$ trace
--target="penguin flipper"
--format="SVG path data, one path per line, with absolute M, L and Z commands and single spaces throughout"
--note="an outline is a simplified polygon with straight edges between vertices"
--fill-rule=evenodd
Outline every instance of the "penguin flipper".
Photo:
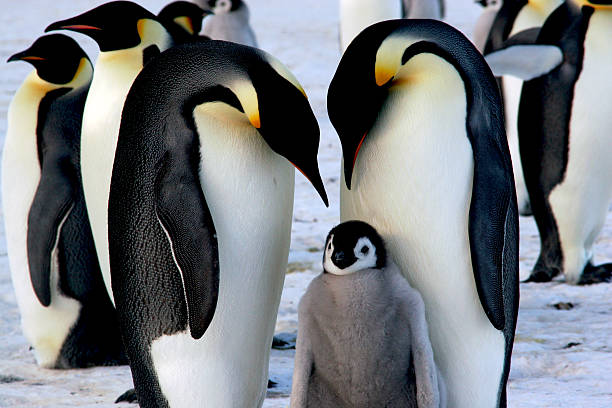
M 219 266 L 217 240 L 214 224 L 200 185 L 198 171 L 200 157 L 189 157 L 190 163 L 186 164 L 184 160 L 174 158 L 168 151 L 161 161 L 162 165 L 157 177 L 155 188 L 157 216 L 170 242 L 174 259 L 181 274 L 185 293 L 190 331 L 193 338 L 198 339 L 203 335 L 212 320 L 217 302 L 219 286 Z
M 36 295 L 41 304 L 46 307 L 50 305 L 51 301 L 50 275 L 51 271 L 52 254 L 57 245 L 62 224 L 68 216 L 74 204 L 74 197 L 78 180 L 77 172 L 67 157 L 56 161 L 49 160 L 43 165 L 42 176 L 33 200 L 28 216 L 27 243 L 28 261 L 32 284 Z
M 562 63 L 564 58 L 562 50 L 558 46 L 550 45 L 517 43 L 485 55 L 485 59 L 495 76 L 499 76 L 508 75 L 517 77 L 525 81 L 544 75 L 556 68 Z

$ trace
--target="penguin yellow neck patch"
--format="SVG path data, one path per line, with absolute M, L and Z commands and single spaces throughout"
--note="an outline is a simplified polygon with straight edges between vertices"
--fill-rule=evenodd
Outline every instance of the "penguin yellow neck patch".
M 180 16 L 182 17 L 177 17 L 173 19 L 174 22 L 182 27 L 192 35 L 196 35 L 195 30 L 193 23 L 193 22 L 189 17 L 185 16 Z
M 417 41 L 400 33 L 393 33 L 384 40 L 379 47 L 376 54 L 375 65 L 375 80 L 377 85 L 381 86 L 389 82 L 397 73 L 402 65 L 401 61 L 404 51 Z
M 597 10 L 612 10 L 612 4 L 600 4 L 594 3 L 588 0 L 570 0 L 570 1 L 579 6 L 588 6 L 593 8 Z

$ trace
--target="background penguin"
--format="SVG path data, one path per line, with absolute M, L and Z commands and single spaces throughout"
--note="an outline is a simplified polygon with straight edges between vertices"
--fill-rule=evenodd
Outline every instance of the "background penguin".
M 592 246 L 603 226 L 612 198 L 612 141 L 608 135 L 612 126 L 612 104 L 610 97 L 612 86 L 609 75 L 612 69 L 612 48 L 609 41 L 612 37 L 612 3 L 577 1 L 563 3 L 548 19 L 542 28 L 537 40 L 538 47 L 549 45 L 558 47 L 563 53 L 562 63 L 548 74 L 524 83 L 521 99 L 518 124 L 522 158 L 526 181 L 541 239 L 541 252 L 529 280 L 539 282 L 550 280 L 561 272 L 569 283 L 595 283 L 609 280 L 612 272 L 612 263 L 592 266 Z
M 480 0 L 482 1 L 477 1 L 483 8 L 482 12 L 476 22 L 474 28 L 472 35 L 472 41 L 479 51 L 483 52 L 492 26 L 496 18 L 498 12 L 503 4 L 503 0 Z
M 480 53 L 460 32 L 441 22 L 433 20 L 395 20 L 376 24 L 363 31 L 347 49 L 330 85 L 327 102 L 330 118 L 339 135 L 343 151 L 345 185 L 341 187 L 341 220 L 360 219 L 372 224 L 385 240 L 389 254 L 411 284 L 423 297 L 434 355 L 448 389 L 449 407 L 505 407 L 507 382 L 518 307 L 518 223 L 511 163 L 504 131 L 502 108 L 496 82 Z
M 173 44 L 173 40 L 168 32 L 153 14 L 136 4 L 128 1 L 117 1 L 104 4 L 78 16 L 51 24 L 45 31 L 65 29 L 82 33 L 94 39 L 100 47 L 90 91 L 86 101 L 83 117 L 81 144 L 81 170 L 86 203 L 98 257 L 107 290 L 112 299 L 108 253 L 108 233 L 107 214 L 111 175 L 123 103 L 133 81 L 145 63 Z
M 212 11 L 213 15 L 206 19 L 203 30 L 203 34 L 215 40 L 223 40 L 254 47 L 258 46 L 255 35 L 249 23 L 249 11 L 245 2 L 241 0 L 201 0 L 200 2 L 203 8 Z
M 192 2 L 184 1 L 175 1 L 167 5 L 159 12 L 157 17 L 171 35 L 175 42 L 180 43 L 193 40 L 204 39 L 210 39 L 204 36 L 199 36 L 202 26 L 202 19 L 213 12 L 201 8 Z
M 292 408 L 323 407 L 420 407 L 445 407 L 445 391 L 435 363 L 425 318 L 425 309 L 422 298 L 401 275 L 396 265 L 386 259 L 386 253 L 382 239 L 370 225 L 359 221 L 348 221 L 332 229 L 327 237 L 323 260 L 324 272 L 312 280 L 299 304 L 299 333 L 295 359 L 291 403 Z
M 340 42 L 341 50 L 344 51 L 356 35 L 360 33 L 363 29 L 376 22 L 392 19 L 405 18 L 425 18 L 442 19 L 444 15 L 444 0 L 340 0 Z
M 485 55 L 502 47 L 503 43 L 510 37 L 527 29 L 540 28 L 548 16 L 561 4 L 564 0 L 512 0 L 505 1 L 496 16 L 486 41 L 484 51 Z M 508 76 L 499 81 L 503 96 L 507 135 L 512 159 L 519 213 L 523 215 L 532 215 L 528 193 L 525 184 L 519 149 L 519 139 L 517 125 L 517 120 L 522 83 L 521 79 Z M 537 34 L 537 30 L 532 30 L 532 40 L 535 41 Z
M 317 122 L 299 84 L 280 62 L 259 50 L 224 41 L 208 41 L 181 45 L 166 51 L 145 67 L 132 86 L 125 103 L 113 173 L 109 206 L 109 235 L 113 289 L 140 406 L 165 406 L 260 407 L 265 397 L 269 353 L 286 268 L 289 247 L 294 190 L 294 164 L 307 176 L 327 205 L 327 199 L 317 165 L 319 133 Z
M 84 202 L 79 167 L 79 144 L 83 108 L 93 72 L 90 60 L 74 40 L 63 35 L 48 35 L 38 39 L 26 50 L 10 57 L 8 61 L 27 61 L 35 67 L 14 96 L 9 110 L 8 125 L 2 160 L 2 196 L 11 274 L 19 308 L 24 336 L 33 347 L 38 365 L 49 368 L 65 368 L 123 364 L 127 363 L 122 345 L 114 308 L 106 292 L 99 268 Z

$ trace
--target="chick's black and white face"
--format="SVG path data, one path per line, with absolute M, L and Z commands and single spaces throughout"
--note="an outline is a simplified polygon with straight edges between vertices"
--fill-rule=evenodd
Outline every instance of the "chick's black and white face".
M 238 9 L 241 4 L 241 0 L 208 0 L 208 4 L 210 8 L 214 14 L 225 14 Z
M 333 229 L 328 236 L 324 253 L 323 262 L 324 271 L 336 275 L 347 275 L 364 269 L 381 268 L 385 266 L 385 252 L 382 240 L 375 230 L 367 224 L 356 221 L 352 221 L 341 224 Z

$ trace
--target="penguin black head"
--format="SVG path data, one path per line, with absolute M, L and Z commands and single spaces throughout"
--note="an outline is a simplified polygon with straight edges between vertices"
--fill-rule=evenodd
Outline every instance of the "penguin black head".
M 384 243 L 382 239 L 375 229 L 370 225 L 361 221 L 348 221 L 334 227 L 329 233 L 326 240 L 326 244 L 323 257 L 323 265 L 325 272 L 331 273 L 335 275 L 347 275 L 365 269 L 381 269 L 385 267 L 386 263 L 386 251 Z
M 137 4 L 129 1 L 113 1 L 99 6 L 75 17 L 53 23 L 46 28 L 44 32 L 66 29 L 84 34 L 95 40 L 102 52 L 119 50 L 131 48 L 140 44 L 147 30 L 147 25 L 154 23 L 159 24 L 155 15 Z
M 241 7 L 243 3 L 242 0 L 207 0 L 208 6 L 215 14 L 223 14 L 235 11 Z
M 16 61 L 25 61 L 33 65 L 41 79 L 54 84 L 65 84 L 71 82 L 77 73 L 83 59 L 89 60 L 86 54 L 73 38 L 60 34 L 53 34 L 43 36 L 37 39 L 29 48 L 10 57 L 7 62 Z
M 159 21 L 164 25 L 176 40 L 178 34 L 178 29 L 184 32 L 188 36 L 193 37 L 198 35 L 202 28 L 202 19 L 207 15 L 212 14 L 212 11 L 204 10 L 192 2 L 184 1 L 175 1 L 167 5 L 159 12 L 158 17 Z

